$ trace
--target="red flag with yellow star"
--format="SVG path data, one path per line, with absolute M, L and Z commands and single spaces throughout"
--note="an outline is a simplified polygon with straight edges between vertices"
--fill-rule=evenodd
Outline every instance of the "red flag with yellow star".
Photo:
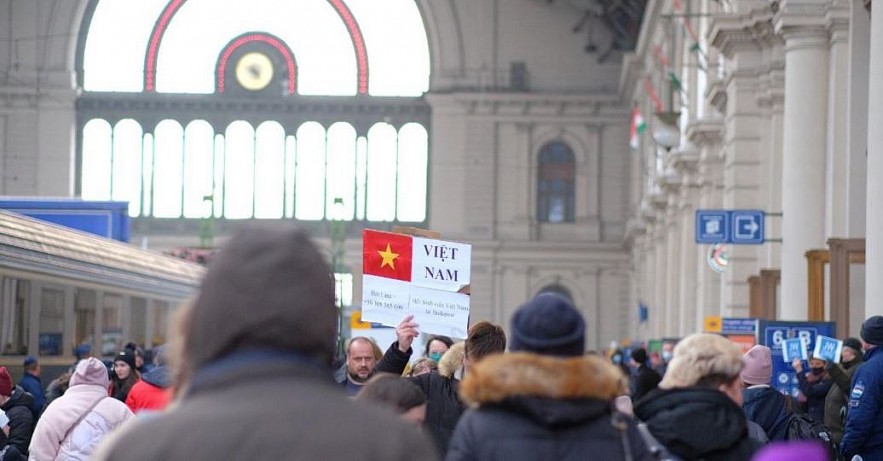
M 412 236 L 365 229 L 363 233 L 363 274 L 399 280 L 407 282 L 411 282 L 412 264 Z

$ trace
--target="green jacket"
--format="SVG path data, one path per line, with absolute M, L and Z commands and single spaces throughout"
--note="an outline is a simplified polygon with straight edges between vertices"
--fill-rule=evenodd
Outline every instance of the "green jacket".
M 841 364 L 837 364 L 830 362 L 826 365 L 826 369 L 834 381 L 825 399 L 825 410 L 824 423 L 830 430 L 835 442 L 839 444 L 843 435 L 844 425 L 846 417 L 847 405 L 849 395 L 851 388 L 851 380 L 856 370 L 862 363 L 862 358 L 859 354 L 853 362 Z

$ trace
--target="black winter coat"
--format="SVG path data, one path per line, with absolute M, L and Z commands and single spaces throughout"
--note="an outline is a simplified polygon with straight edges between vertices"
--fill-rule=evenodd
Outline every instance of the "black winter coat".
M 27 456 L 29 447 L 35 424 L 32 408 L 33 402 L 33 397 L 19 386 L 15 386 L 9 400 L 0 408 L 5 412 L 10 421 L 9 424 L 10 429 L 8 438 L 0 431 L 0 447 L 11 445 L 15 446 L 22 455 Z
M 474 460 L 490 461 L 547 460 L 625 460 L 627 451 L 633 461 L 648 461 L 652 458 L 632 419 L 611 410 L 611 400 L 625 387 L 621 371 L 599 357 L 556 358 L 523 353 L 488 356 L 468 372 L 461 386 L 461 397 L 478 405 L 464 414 L 456 428 L 445 459 L 449 461 Z
M 748 461 L 759 447 L 759 443 L 749 438 L 745 416 L 739 406 L 725 394 L 715 389 L 696 387 L 653 391 L 636 404 L 634 411 L 636 417 L 645 422 L 652 435 L 674 455 L 686 461 L 692 460 L 715 461 Z
M 446 453 L 455 427 L 465 409 L 459 395 L 459 380 L 452 377 L 452 373 L 447 373 L 445 377 L 437 371 L 418 376 L 406 378 L 419 386 L 427 397 L 427 405 L 425 421 L 424 425 L 435 441 L 442 456 Z M 402 353 L 398 348 L 398 342 L 394 342 L 387 350 L 380 362 L 375 366 L 375 371 L 388 373 L 401 374 L 406 366 L 412 352 L 410 348 L 407 353 Z
M 753 386 L 743 390 L 743 411 L 747 419 L 756 423 L 762 427 L 770 441 L 785 441 L 787 436 L 787 429 L 788 421 L 792 412 L 789 408 L 787 402 L 788 397 L 767 385 Z
M 638 369 L 634 393 L 632 397 L 633 401 L 637 401 L 645 395 L 658 387 L 658 385 L 662 378 L 660 374 L 655 370 L 643 364 L 641 364 Z

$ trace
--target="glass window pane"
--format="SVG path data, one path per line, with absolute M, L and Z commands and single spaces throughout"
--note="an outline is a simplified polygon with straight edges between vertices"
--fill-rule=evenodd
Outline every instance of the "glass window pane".
M 168 339 L 169 321 L 169 306 L 168 302 L 156 300 L 153 300 L 152 305 L 152 312 L 151 319 L 153 326 L 153 331 L 152 346 L 157 346 L 166 343 Z
M 307 122 L 300 127 L 296 133 L 297 145 L 296 169 L 295 218 L 301 220 L 320 220 L 324 218 L 325 166 L 325 132 L 322 126 L 315 122 Z
M 183 129 L 177 121 L 169 120 L 164 120 L 157 125 L 155 132 L 154 166 L 153 216 L 160 218 L 177 218 L 181 216 L 182 210 L 183 176 Z
M 224 183 L 226 163 L 225 162 L 225 143 L 224 136 L 220 134 L 216 134 L 214 138 L 214 186 L 212 199 L 213 203 L 213 216 L 218 218 L 223 216 L 224 204 Z
M 202 120 L 198 120 L 189 123 L 184 134 L 185 147 L 184 182 L 184 216 L 188 218 L 204 218 L 212 215 L 211 201 L 206 199 L 212 195 L 213 191 L 214 151 L 214 133 L 210 124 Z
M 119 295 L 111 294 L 104 294 L 102 312 L 103 317 L 102 326 L 102 337 L 101 352 L 103 356 L 111 356 L 122 350 L 123 341 L 122 334 L 122 319 L 123 297 Z
M 83 130 L 82 157 L 82 189 L 81 194 L 84 199 L 91 200 L 110 200 L 111 161 L 112 145 L 111 146 L 112 133 L 110 124 L 104 120 L 94 119 L 86 123 Z
M 372 221 L 391 221 L 395 219 L 397 144 L 397 134 L 392 125 L 384 123 L 378 123 L 371 128 L 368 133 L 367 156 L 367 220 Z
M 27 348 L 30 298 L 30 282 L 5 277 L 0 279 L 0 342 L 3 346 L 2 355 L 25 355 L 29 353 Z
M 42 356 L 53 356 L 62 355 L 63 351 L 64 315 L 64 292 L 60 289 L 43 288 L 41 291 L 41 307 L 39 325 L 39 354 Z
M 364 220 L 366 215 L 366 201 L 367 179 L 367 140 L 364 136 L 357 138 L 356 153 L 356 220 Z
M 146 326 L 147 322 L 146 315 L 147 300 L 143 298 L 133 297 L 130 301 L 130 336 L 128 340 L 133 341 L 139 345 L 143 345 L 147 344 L 146 339 Z
M 424 127 L 415 123 L 410 123 L 402 127 L 399 134 L 398 174 L 397 202 L 398 206 L 397 217 L 399 221 L 423 222 L 426 217 L 426 196 L 428 152 L 428 135 Z
M 294 201 L 295 191 L 295 180 L 296 142 L 295 137 L 288 135 L 285 141 L 285 218 L 293 218 L 294 212 L 295 205 Z
M 142 196 L 143 204 L 142 209 L 144 215 L 149 216 L 153 214 L 153 181 L 154 165 L 153 161 L 154 157 L 154 138 L 152 134 L 148 133 L 144 135 L 144 140 L 142 158 L 142 179 L 143 189 Z
M 88 91 L 129 91 L 138 92 L 143 90 L 145 53 L 148 39 L 157 19 L 169 0 L 139 0 L 134 2 L 125 0 L 103 0 L 98 3 L 89 26 L 84 53 L 84 89 Z
M 572 151 L 566 144 L 559 142 L 553 142 L 543 147 L 538 158 L 537 207 L 537 216 L 540 221 L 553 223 L 574 222 L 574 191 L 575 159 Z
M 350 124 L 339 122 L 329 128 L 327 141 L 328 149 L 326 209 L 326 217 L 332 219 L 352 220 L 355 206 L 354 200 L 355 176 L 356 131 Z M 342 199 L 342 206 L 339 211 L 339 217 L 334 204 L 335 199 Z
M 265 122 L 259 126 L 256 132 L 255 177 L 260 179 L 255 182 L 255 218 L 261 218 L 277 219 L 283 216 L 285 157 L 285 135 L 282 126 L 276 122 Z
M 237 121 L 230 124 L 226 132 L 224 199 L 224 216 L 230 219 L 238 219 L 251 218 L 253 214 L 254 194 L 254 131 L 251 125 L 243 121 Z
M 335 285 L 335 305 L 339 307 L 342 306 L 347 307 L 352 305 L 353 277 L 351 273 L 334 273 Z
M 369 94 L 377 96 L 419 96 L 428 90 L 430 69 L 429 48 L 427 36 L 422 18 L 416 3 L 412 0 L 384 0 L 381 7 L 376 0 L 346 0 L 347 4 L 358 22 L 360 30 L 364 37 L 370 69 L 369 76 Z
M 328 0 L 252 0 L 247 2 L 239 0 L 188 0 L 178 11 L 163 38 L 157 64 L 157 92 L 214 93 L 214 78 L 218 56 L 231 39 L 244 33 L 257 30 L 277 36 L 289 46 L 297 60 L 298 92 L 302 94 L 323 95 L 356 95 L 356 65 L 352 42 L 343 22 Z
M 139 216 L 141 207 L 141 175 L 143 130 L 137 122 L 131 119 L 125 119 L 116 124 L 113 134 L 113 161 L 112 200 L 129 201 L 129 215 L 134 216 Z
M 97 302 L 96 292 L 92 290 L 81 289 L 77 289 L 75 295 L 74 316 L 75 314 L 75 329 L 74 346 L 85 344 L 93 345 L 94 341 L 96 308 Z

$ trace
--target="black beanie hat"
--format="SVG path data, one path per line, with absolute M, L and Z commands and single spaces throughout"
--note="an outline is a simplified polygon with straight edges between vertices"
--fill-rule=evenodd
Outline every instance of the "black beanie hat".
M 848 347 L 852 349 L 856 352 L 860 354 L 862 353 L 862 345 L 860 340 L 856 338 L 852 337 L 847 337 L 843 342 L 843 346 Z
M 883 345 L 883 316 L 876 315 L 865 320 L 862 325 L 861 332 L 861 338 L 867 343 L 874 345 Z
M 637 348 L 631 352 L 631 358 L 639 364 L 646 364 L 648 357 L 646 350 L 643 348 Z
M 511 330 L 510 351 L 525 351 L 548 355 L 561 356 L 578 356 L 583 355 L 585 348 L 585 323 L 582 316 L 574 307 L 568 299 L 558 294 L 550 293 L 541 293 L 533 299 L 520 307 L 514 314 L 511 321 Z
M 116 355 L 114 359 L 114 363 L 118 361 L 122 361 L 129 365 L 133 369 L 135 369 L 135 355 L 133 351 L 127 349 L 122 351 L 121 351 Z

